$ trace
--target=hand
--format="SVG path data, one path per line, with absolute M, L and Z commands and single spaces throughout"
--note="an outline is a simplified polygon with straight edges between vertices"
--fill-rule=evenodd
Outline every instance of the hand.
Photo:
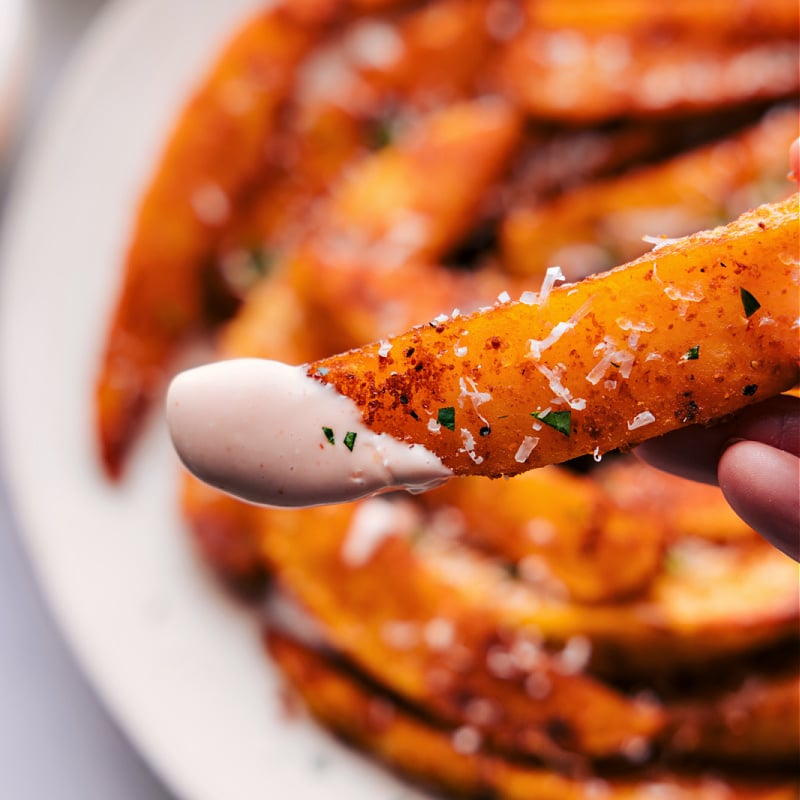
M 730 421 L 710 428 L 694 427 L 686 428 L 640 445 L 636 451 L 645 461 L 666 471 L 701 482 L 719 484 L 730 506 L 741 518 L 778 548 L 796 560 L 800 560 L 800 399 L 783 395 L 750 407 Z
M 800 562 L 800 408 L 800 398 L 780 396 L 748 408 L 729 422 L 707 429 L 695 427 L 680 430 L 641 445 L 636 451 L 645 461 L 666 471 L 698 481 L 718 484 L 730 505 L 741 518 L 778 548 Z M 800 138 L 791 145 L 790 155 L 791 175 L 800 181 Z

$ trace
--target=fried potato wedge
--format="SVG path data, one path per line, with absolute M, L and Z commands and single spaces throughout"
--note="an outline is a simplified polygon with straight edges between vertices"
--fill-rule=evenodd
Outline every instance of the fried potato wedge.
M 526 580 L 544 585 L 554 592 L 565 591 L 568 597 L 578 603 L 594 603 L 620 600 L 645 590 L 661 566 L 666 530 L 659 520 L 648 514 L 627 512 L 608 499 L 598 484 L 589 476 L 579 476 L 557 467 L 548 467 L 526 473 L 508 481 L 489 481 L 479 478 L 466 478 L 452 481 L 419 497 L 435 514 L 444 512 L 452 515 L 464 541 L 505 561 Z
M 636 33 L 659 31 L 690 33 L 707 42 L 721 36 L 768 36 L 791 37 L 796 33 L 798 22 L 798 7 L 792 0 L 772 0 L 768 3 L 754 3 L 749 0 L 711 0 L 700 4 L 687 0 L 655 5 L 647 0 L 608 0 L 598 3 L 587 0 L 572 0 L 568 4 L 557 0 L 529 0 L 524 4 L 530 24 L 549 29 L 563 28 L 598 33 Z
M 794 36 L 782 40 L 746 42 L 727 41 L 711 43 L 680 37 L 592 34 L 571 30 L 548 30 L 531 26 L 509 44 L 498 64 L 499 84 L 530 116 L 575 124 L 584 124 L 624 117 L 670 117 L 711 112 L 747 103 L 784 99 L 797 92 L 800 78 L 794 68 L 798 58 L 798 44 Z
M 365 160 L 348 172 L 334 192 L 327 209 L 326 228 L 318 234 L 311 246 L 328 258 L 343 262 L 349 257 L 372 263 L 373 267 L 398 267 L 415 260 L 434 262 L 453 241 L 468 229 L 485 196 L 507 167 L 520 135 L 521 119 L 511 106 L 501 100 L 487 99 L 457 103 L 427 116 L 393 144 Z
M 605 496 L 627 512 L 642 519 L 657 519 L 661 521 L 669 543 L 689 538 L 702 539 L 719 542 L 756 541 L 758 536 L 730 507 L 718 487 L 691 481 L 653 468 L 635 458 L 614 461 L 595 472 L 593 478 L 598 488 Z
M 715 777 L 689 776 L 657 770 L 637 769 L 631 778 L 604 778 L 590 772 L 573 776 L 534 765 L 509 760 L 484 748 L 481 739 L 469 725 L 455 730 L 438 727 L 359 680 L 329 656 L 322 655 L 275 630 L 268 632 L 266 641 L 269 652 L 311 713 L 339 735 L 379 757 L 390 766 L 415 779 L 463 797 L 476 798 L 490 796 L 503 800 L 641 800 L 650 797 L 667 797 L 671 800 L 693 800 L 699 797 L 723 797 L 732 800 L 792 800 L 794 790 L 789 783 L 762 775 L 757 783 L 731 782 Z
M 485 196 L 507 167 L 520 133 L 520 118 L 503 102 L 476 101 L 459 103 L 429 115 L 391 145 L 355 164 L 333 190 L 316 232 L 291 258 L 290 270 L 296 290 L 333 347 L 343 349 L 410 327 L 456 302 L 472 309 L 485 302 L 509 279 L 492 270 L 458 274 L 436 265 L 436 261 L 474 222 Z M 347 298 L 347 312 L 342 314 L 342 298 Z
M 797 347 L 798 291 L 798 195 L 780 203 L 761 207 L 731 224 L 666 245 L 625 266 L 582 281 L 508 303 L 503 297 L 493 308 L 465 317 L 442 318 L 391 339 L 309 364 L 307 374 L 355 401 L 367 426 L 406 442 L 423 445 L 457 475 L 510 476 L 542 465 L 634 444 L 691 423 L 707 423 L 793 386 L 800 376 Z
M 646 741 L 659 734 L 665 721 L 659 708 L 648 702 L 629 697 L 580 672 L 588 657 L 584 641 L 574 640 L 570 646 L 554 653 L 543 647 L 535 628 L 506 626 L 497 614 L 497 605 L 484 607 L 480 588 L 454 581 L 443 563 L 430 568 L 428 559 L 407 540 L 421 521 L 411 505 L 376 498 L 354 507 L 342 505 L 294 511 L 261 509 L 263 554 L 277 580 L 321 623 L 331 643 L 375 679 L 410 701 L 422 705 L 452 725 L 473 724 L 492 745 L 562 763 L 578 756 L 607 757 L 621 754 L 631 737 Z M 492 572 L 494 588 L 502 570 Z M 459 571 L 458 561 L 449 561 L 450 567 Z
M 664 674 L 684 669 L 705 668 L 723 660 L 796 639 L 800 603 L 795 563 L 761 542 L 720 545 L 708 541 L 688 539 L 670 548 L 660 573 L 647 592 L 631 603 L 588 606 L 542 603 L 534 610 L 535 600 L 518 591 L 515 595 L 490 590 L 490 579 L 483 583 L 489 593 L 484 602 L 495 604 L 498 616 L 509 621 L 515 616 L 518 624 L 535 623 L 546 638 L 565 641 L 574 636 L 584 636 L 592 642 L 592 668 L 602 674 L 620 677 Z
M 783 764 L 796 767 L 800 754 L 800 677 L 796 672 L 766 679 L 757 673 L 748 676 L 734 690 L 717 693 L 699 700 L 680 703 L 669 709 L 671 719 L 667 746 L 672 752 L 690 755 L 695 758 L 734 760 L 738 763 Z
M 761 122 L 734 136 L 691 150 L 671 159 L 567 191 L 548 203 L 512 209 L 502 222 L 500 245 L 504 267 L 513 273 L 542 276 L 548 267 L 558 264 L 569 278 L 576 279 L 643 255 L 649 246 L 642 237 L 677 237 L 732 220 L 744 210 L 786 198 L 791 188 L 785 179 L 787 150 L 798 134 L 797 108 L 768 114 Z
M 321 36 L 319 27 L 297 21 L 288 10 L 279 7 L 263 12 L 241 30 L 224 51 L 180 117 L 139 208 L 124 269 L 123 284 L 113 317 L 94 394 L 102 459 L 110 476 L 119 475 L 124 455 L 135 434 L 149 401 L 163 385 L 165 368 L 179 341 L 202 322 L 202 270 L 245 187 L 264 171 L 270 136 L 276 127 L 276 116 L 290 89 L 297 64 Z

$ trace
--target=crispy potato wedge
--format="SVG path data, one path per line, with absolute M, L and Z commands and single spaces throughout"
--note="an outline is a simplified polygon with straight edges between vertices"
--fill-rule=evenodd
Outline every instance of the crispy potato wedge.
M 165 367 L 180 340 L 202 322 L 202 269 L 245 187 L 266 169 L 265 157 L 278 112 L 290 89 L 297 64 L 321 36 L 319 27 L 298 22 L 288 10 L 279 7 L 263 12 L 243 28 L 224 51 L 180 117 L 139 208 L 124 269 L 123 284 L 113 317 L 94 397 L 102 458 L 109 475 L 118 476 L 124 456 L 149 402 L 163 384 Z
M 797 92 L 800 81 L 797 71 L 798 45 L 795 36 L 781 40 L 746 42 L 705 42 L 687 37 L 664 37 L 660 31 L 651 35 L 609 35 L 568 30 L 547 30 L 531 25 L 508 45 L 498 63 L 498 83 L 530 116 L 582 125 L 623 117 L 670 117 L 716 111 L 747 103 L 784 99 Z
M 266 641 L 270 654 L 313 715 L 341 736 L 376 755 L 392 767 L 418 780 L 463 797 L 493 797 L 503 800 L 643 800 L 649 797 L 667 797 L 671 800 L 693 800 L 702 797 L 736 800 L 792 800 L 795 788 L 784 780 L 761 774 L 759 782 L 731 782 L 715 777 L 694 776 L 638 768 L 630 778 L 604 778 L 585 770 L 575 775 L 549 770 L 537 765 L 511 761 L 483 748 L 482 741 L 468 725 L 455 730 L 435 726 L 371 687 L 361 682 L 329 656 L 320 654 L 275 630 L 268 632 Z
M 519 140 L 521 119 L 511 106 L 501 100 L 487 99 L 454 104 L 423 119 L 394 144 L 366 159 L 346 175 L 335 190 L 326 211 L 326 227 L 316 237 L 311 246 L 327 258 L 345 262 L 350 257 L 372 264 L 373 268 L 398 268 L 414 260 L 434 262 L 453 241 L 468 229 L 487 192 L 502 175 Z M 467 175 L 463 164 L 471 165 Z
M 757 541 L 757 535 L 730 507 L 718 487 L 687 480 L 650 467 L 637 459 L 614 460 L 595 472 L 594 477 L 599 491 L 629 513 L 643 519 L 659 519 L 664 526 L 668 542 L 686 538 L 705 539 L 719 542 L 734 541 Z
M 407 538 L 420 523 L 419 515 L 407 503 L 373 499 L 360 505 L 323 507 L 299 511 L 261 510 L 263 555 L 278 581 L 321 623 L 330 641 L 368 674 L 403 697 L 426 708 L 453 725 L 472 723 L 495 746 L 560 762 L 579 756 L 606 757 L 622 753 L 631 738 L 647 740 L 660 733 L 664 720 L 658 706 L 626 696 L 579 672 L 588 658 L 585 641 L 575 640 L 562 652 L 550 653 L 544 648 L 534 627 L 529 637 L 525 624 L 507 628 L 496 614 L 497 606 L 484 606 L 480 588 L 452 580 L 444 563 L 430 569 L 428 560 Z M 499 571 L 495 566 L 492 573 L 495 589 Z M 458 573 L 458 561 L 448 562 Z
M 608 499 L 598 484 L 588 476 L 577 476 L 557 467 L 545 467 L 506 481 L 487 481 L 481 478 L 460 478 L 419 497 L 435 513 L 447 512 L 454 516 L 466 543 L 503 559 L 526 580 L 544 585 L 556 593 L 564 591 L 569 598 L 578 603 L 610 602 L 623 599 L 645 590 L 660 568 L 667 530 L 658 519 L 647 514 L 626 512 Z
M 691 538 L 676 544 L 647 592 L 630 602 L 601 605 L 571 604 L 543 592 L 537 585 L 521 580 L 501 580 L 497 565 L 473 552 L 435 537 L 423 537 L 414 549 L 429 571 L 447 583 L 448 590 L 470 592 L 472 597 L 501 624 L 516 628 L 535 627 L 546 639 L 564 643 L 573 636 L 587 637 L 592 643 L 592 666 L 609 675 L 655 674 L 704 665 L 794 638 L 800 613 L 796 568 L 792 561 L 760 541 L 720 544 Z
M 564 193 L 548 203 L 512 209 L 502 222 L 500 242 L 503 264 L 512 273 L 542 276 L 550 265 L 558 264 L 569 278 L 576 279 L 643 255 L 650 246 L 642 240 L 644 236 L 674 237 L 728 222 L 748 208 L 783 199 L 791 192 L 786 177 L 786 152 L 799 131 L 796 107 L 767 115 L 761 122 L 736 136 L 691 150 L 664 162 L 637 169 L 603 181 L 596 181 Z
M 781 764 L 796 767 L 800 754 L 800 677 L 795 669 L 794 673 L 765 678 L 757 673 L 747 676 L 735 690 L 715 693 L 702 699 L 679 703 L 669 709 L 671 719 L 667 746 L 671 752 L 689 755 L 695 758 L 732 760 L 738 763 Z
M 597 33 L 636 33 L 659 31 L 691 33 L 707 42 L 721 36 L 754 35 L 788 37 L 794 36 L 798 23 L 798 7 L 792 0 L 773 0 L 767 3 L 754 3 L 749 0 L 712 0 L 701 3 L 684 0 L 656 5 L 646 0 L 608 0 L 598 3 L 587 0 L 572 0 L 568 4 L 557 0 L 527 0 L 525 7 L 530 23 L 538 27 L 575 29 Z
M 430 115 L 392 145 L 354 165 L 334 189 L 315 233 L 291 258 L 290 270 L 295 288 L 332 347 L 344 349 L 405 328 L 457 302 L 470 309 L 487 300 L 509 281 L 495 270 L 459 273 L 437 266 L 435 262 L 473 223 L 485 196 L 506 169 L 520 133 L 520 119 L 509 106 L 500 102 L 477 101 L 457 104 Z M 347 312 L 342 314 L 342 298 L 347 298 Z M 471 165 L 469 172 L 463 169 L 464 162 Z
M 631 445 L 691 423 L 707 423 L 793 386 L 800 376 L 797 347 L 798 291 L 798 195 L 782 203 L 760 207 L 731 224 L 668 244 L 624 267 L 517 302 L 503 301 L 480 313 L 437 320 L 389 340 L 389 349 L 378 343 L 309 364 L 307 374 L 353 399 L 370 429 L 424 446 L 457 475 L 513 475 L 538 466 Z

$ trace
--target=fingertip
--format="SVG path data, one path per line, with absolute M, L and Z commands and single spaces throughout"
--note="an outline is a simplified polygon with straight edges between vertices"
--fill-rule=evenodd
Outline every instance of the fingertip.
M 720 459 L 718 469 L 719 484 L 729 504 L 740 517 L 775 546 L 795 560 L 800 560 L 800 460 L 794 455 L 762 443 L 751 441 L 738 441 L 727 448 Z

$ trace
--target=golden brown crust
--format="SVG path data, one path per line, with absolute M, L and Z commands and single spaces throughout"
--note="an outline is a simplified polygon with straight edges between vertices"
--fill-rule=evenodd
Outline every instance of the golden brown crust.
M 532 763 L 516 762 L 488 749 L 471 728 L 452 729 L 435 725 L 362 683 L 332 658 L 318 654 L 279 631 L 270 631 L 266 639 L 270 653 L 314 716 L 347 739 L 368 750 L 402 773 L 460 796 L 474 798 L 490 796 L 503 800 L 597 800 L 631 800 L 664 794 L 672 800 L 692 800 L 699 797 L 720 795 L 731 800 L 790 800 L 795 795 L 793 785 L 782 778 L 761 774 L 756 781 L 733 781 L 645 767 L 633 769 L 630 777 L 601 777 L 585 769 L 574 774 L 556 771 Z
M 668 244 L 625 266 L 552 291 L 544 303 L 502 302 L 485 312 L 437 320 L 389 340 L 390 350 L 378 343 L 310 364 L 307 373 L 356 401 L 367 426 L 408 442 L 424 445 L 457 475 L 513 475 L 542 465 L 634 444 L 688 424 L 705 424 L 792 387 L 799 378 L 796 325 L 798 317 L 798 195 L 780 203 L 761 207 L 730 224 Z

